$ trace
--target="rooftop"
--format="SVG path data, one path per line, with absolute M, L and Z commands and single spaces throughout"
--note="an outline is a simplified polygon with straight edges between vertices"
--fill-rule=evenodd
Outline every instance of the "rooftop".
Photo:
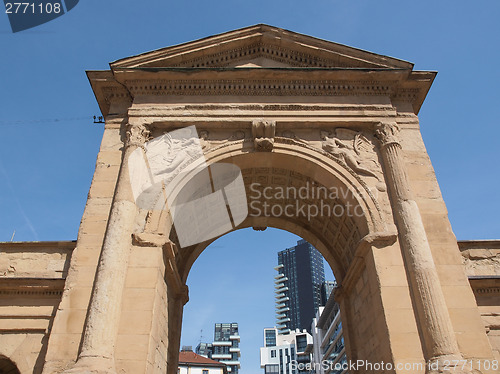
M 206 366 L 223 367 L 227 366 L 224 363 L 213 360 L 197 354 L 191 351 L 184 352 L 179 352 L 179 365 L 185 364 L 199 366 Z

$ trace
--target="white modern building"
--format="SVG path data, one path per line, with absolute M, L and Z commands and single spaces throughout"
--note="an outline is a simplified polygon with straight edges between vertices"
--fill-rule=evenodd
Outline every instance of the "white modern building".
M 313 350 L 312 359 L 313 367 L 316 374 L 346 374 L 347 360 L 345 350 L 342 323 L 340 316 L 340 310 L 339 305 L 335 301 L 333 292 L 324 307 L 320 307 L 312 323 Z
M 227 368 L 225 364 L 202 356 L 195 353 L 191 351 L 183 351 L 179 353 L 179 357 L 178 374 L 227 374 Z
M 264 347 L 260 347 L 260 365 L 264 370 L 264 374 L 297 374 L 310 373 L 311 355 L 313 347 L 313 343 L 312 336 L 305 330 L 302 331 L 298 330 L 284 334 L 278 333 L 279 329 L 277 327 L 264 329 Z

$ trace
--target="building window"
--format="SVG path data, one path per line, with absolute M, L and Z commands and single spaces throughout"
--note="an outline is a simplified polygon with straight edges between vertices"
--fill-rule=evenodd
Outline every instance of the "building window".
M 307 339 L 306 335 L 299 335 L 296 337 L 297 345 L 297 352 L 304 352 L 307 346 Z
M 265 374 L 278 374 L 279 372 L 279 365 L 271 365 L 267 364 L 266 366 L 265 364 Z
M 202 374 L 208 374 L 209 372 L 209 370 L 207 369 L 203 369 L 202 372 Z
M 275 350 L 271 350 L 271 358 L 275 358 L 276 356 L 276 351 Z
M 266 347 L 275 346 L 276 346 L 276 331 L 273 329 L 269 329 L 271 330 L 265 330 L 265 341 Z

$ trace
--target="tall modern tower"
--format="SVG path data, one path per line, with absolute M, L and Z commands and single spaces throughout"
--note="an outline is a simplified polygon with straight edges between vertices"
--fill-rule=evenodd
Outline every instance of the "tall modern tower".
M 275 282 L 276 294 L 276 313 L 278 330 L 280 334 L 285 334 L 296 329 L 305 329 L 310 333 L 312 320 L 321 303 L 321 287 L 325 280 L 323 258 L 317 249 L 304 240 L 299 240 L 296 246 L 279 252 L 278 255 L 278 266 L 274 268 L 278 271 Z
M 214 360 L 225 363 L 229 374 L 238 374 L 240 367 L 240 350 L 239 346 L 240 338 L 238 331 L 238 323 L 216 323 L 214 331 L 214 340 L 212 344 L 212 350 L 211 358 Z

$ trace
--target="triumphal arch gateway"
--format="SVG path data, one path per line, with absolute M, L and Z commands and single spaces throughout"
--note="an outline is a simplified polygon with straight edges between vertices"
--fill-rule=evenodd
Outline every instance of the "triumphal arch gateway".
M 317 247 L 331 266 L 340 286 L 335 295 L 340 304 L 348 359 L 390 363 L 379 371 L 386 373 L 437 372 L 499 372 L 494 360 L 499 358 L 499 242 L 456 242 L 435 175 L 421 136 L 417 115 L 435 76 L 434 72 L 414 71 L 411 63 L 264 25 L 258 25 L 115 61 L 107 71 L 88 71 L 88 77 L 106 123 L 94 175 L 76 243 L 2 243 L 3 256 L 17 263 L 1 273 L 2 303 L 30 323 L 10 329 L 1 324 L 0 356 L 13 373 L 176 373 L 183 306 L 188 300 L 187 278 L 194 260 L 217 237 L 238 228 L 252 227 L 258 231 L 272 226 L 297 234 Z M 47 305 L 43 326 L 35 317 L 16 312 L 31 303 L 17 300 L 33 300 L 32 311 Z M 26 258 L 36 259 L 24 273 L 20 273 Z M 209 184 L 203 185 L 199 170 L 207 170 Z M 425 364 L 410 370 L 403 363 Z M 48 268 L 38 269 L 49 255 Z M 38 338 L 24 342 L 36 332 Z

